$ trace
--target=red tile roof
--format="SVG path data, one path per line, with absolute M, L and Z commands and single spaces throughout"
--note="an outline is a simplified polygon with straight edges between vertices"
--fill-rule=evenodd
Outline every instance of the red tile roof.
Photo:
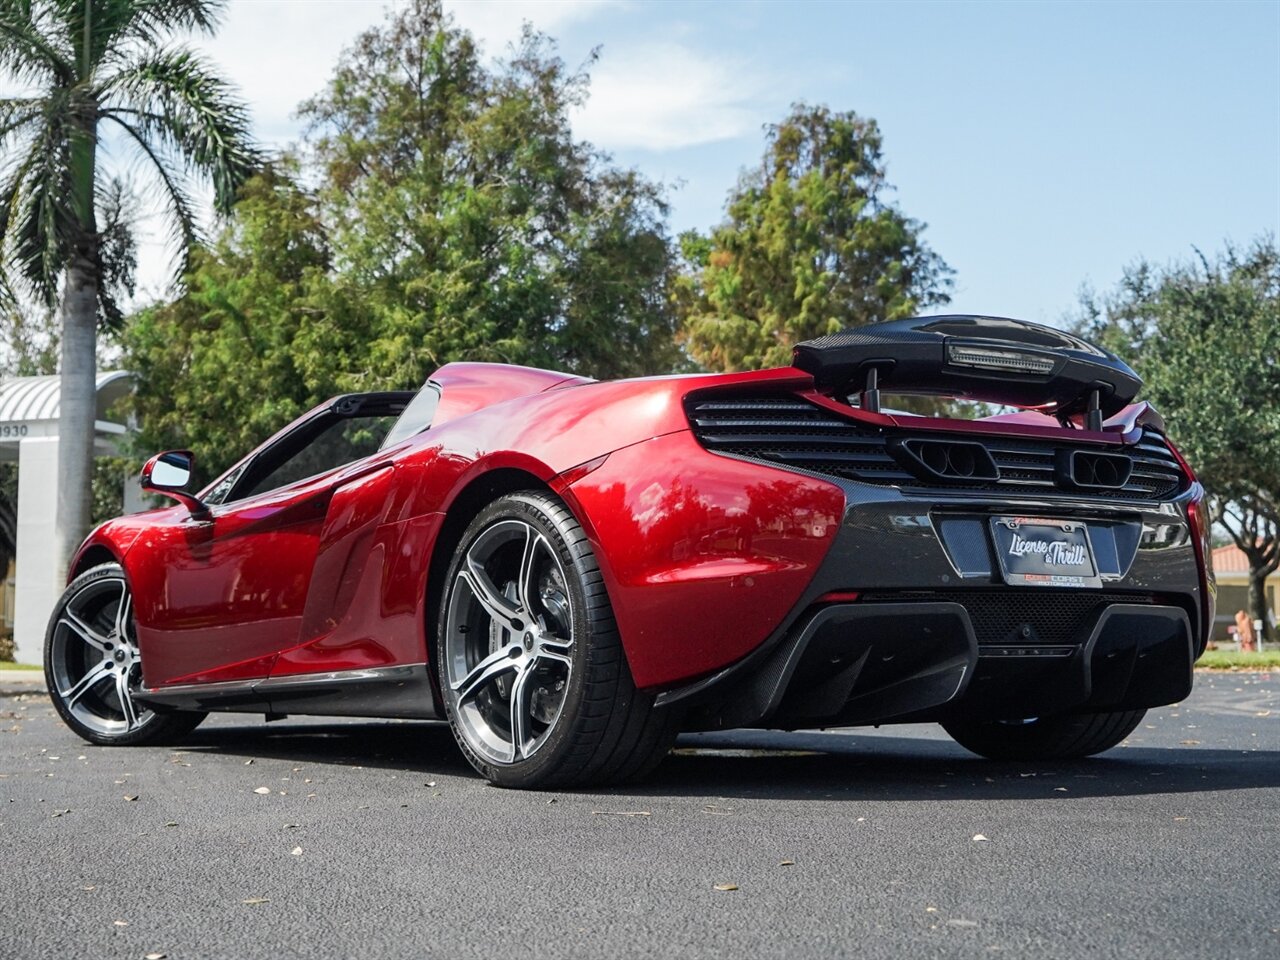
M 1212 552 L 1212 563 L 1215 573 L 1247 573 L 1249 569 L 1249 562 L 1244 553 L 1233 544 L 1215 548 Z

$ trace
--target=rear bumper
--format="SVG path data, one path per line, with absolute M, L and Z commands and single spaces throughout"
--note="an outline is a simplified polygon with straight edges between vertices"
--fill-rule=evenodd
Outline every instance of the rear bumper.
M 1159 504 L 1087 502 L 1063 498 L 995 502 L 978 496 L 918 498 L 852 483 L 845 489 L 850 504 L 831 549 L 793 614 L 751 656 L 695 684 L 661 693 L 660 702 L 688 702 L 691 727 L 705 729 L 758 726 L 789 728 L 939 720 L 955 715 L 1012 719 L 1078 712 L 1136 709 L 1179 701 L 1190 692 L 1194 661 L 1201 650 L 1202 587 L 1182 499 Z M 1065 589 L 1004 584 L 989 534 L 991 517 L 1009 515 L 1070 519 L 1087 523 L 1102 587 Z
M 1194 641 L 1190 618 L 1182 607 L 1147 603 L 1110 603 L 1101 598 L 1060 643 L 1026 642 L 1017 628 L 1004 637 L 994 633 L 970 599 L 939 594 L 937 600 L 880 601 L 830 604 L 811 611 L 758 667 L 729 686 L 713 711 L 700 711 L 706 727 L 763 726 L 785 728 L 941 720 L 950 715 L 1010 719 L 1068 713 L 1142 708 L 1182 700 L 1191 690 Z

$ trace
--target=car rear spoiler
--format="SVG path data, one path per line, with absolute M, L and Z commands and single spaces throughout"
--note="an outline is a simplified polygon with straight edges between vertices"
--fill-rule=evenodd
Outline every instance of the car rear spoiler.
M 1141 378 L 1113 353 L 1063 331 L 1027 321 L 983 316 L 937 316 L 905 319 L 849 329 L 796 345 L 793 364 L 812 375 L 819 390 L 850 396 L 858 394 L 862 408 L 878 412 L 880 390 L 903 394 L 936 394 L 1038 410 L 1064 421 L 1082 413 L 1089 429 L 1101 429 L 1101 423 L 1133 401 L 1142 384 Z

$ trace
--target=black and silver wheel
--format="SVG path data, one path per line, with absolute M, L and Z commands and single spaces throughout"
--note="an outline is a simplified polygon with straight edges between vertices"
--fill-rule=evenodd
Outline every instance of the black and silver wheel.
M 1041 761 L 1085 758 L 1103 752 L 1119 744 L 1133 731 L 1146 713 L 1144 709 L 1129 711 L 1070 715 L 1013 721 L 977 720 L 953 720 L 943 724 L 945 731 L 963 747 L 981 756 L 994 760 Z
M 134 628 L 131 592 L 120 565 L 112 563 L 93 568 L 77 577 L 63 594 L 53 612 L 46 635 L 45 672 L 49 693 L 59 714 L 75 733 L 94 743 L 128 745 L 154 743 L 188 734 L 204 717 L 204 713 L 154 713 L 133 699 L 142 682 L 142 664 Z
M 438 673 L 447 715 L 459 743 L 472 765 L 492 782 L 501 786 L 534 787 L 627 779 L 644 774 L 664 756 L 677 730 L 673 713 L 654 708 L 652 698 L 635 690 L 599 569 L 587 538 L 562 502 L 546 492 L 530 491 L 503 497 L 486 507 L 468 527 L 448 573 L 439 621 Z

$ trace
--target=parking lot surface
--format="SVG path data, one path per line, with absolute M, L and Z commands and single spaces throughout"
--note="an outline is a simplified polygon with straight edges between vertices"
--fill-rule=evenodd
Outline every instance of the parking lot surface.
M 487 786 L 465 765 L 442 724 L 300 719 L 267 724 L 249 715 L 215 715 L 178 748 L 97 748 L 80 741 L 59 722 L 46 696 L 9 689 L 0 698 L 0 835 L 6 896 L 0 918 L 0 958 L 478 957 L 1032 957 L 1275 958 L 1280 947 L 1280 674 L 1204 674 L 1186 703 L 1152 711 L 1124 745 L 1093 761 L 997 764 L 972 757 L 931 726 L 788 734 L 750 731 L 686 736 L 649 782 L 621 790 L 521 794 Z

